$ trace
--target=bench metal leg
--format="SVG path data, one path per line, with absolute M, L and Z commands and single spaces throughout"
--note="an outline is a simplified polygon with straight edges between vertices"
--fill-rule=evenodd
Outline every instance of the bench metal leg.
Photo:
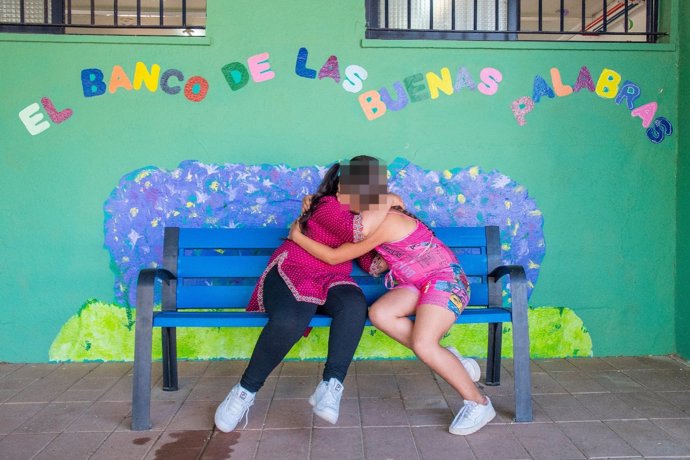
M 513 344 L 514 366 L 516 416 L 515 422 L 529 422 L 533 421 L 531 391 L 530 348 L 528 326 L 528 318 L 527 295 L 526 287 L 524 283 L 514 283 L 511 276 L 511 285 L 513 305 Z
M 177 356 L 176 349 L 176 328 L 162 328 L 162 351 L 163 391 L 177 391 L 179 387 L 178 382 Z
M 137 298 L 133 376 L 132 411 L 131 429 L 136 431 L 151 429 L 150 414 L 151 383 L 152 345 L 152 323 L 153 317 L 152 298 L 152 287 L 153 281 L 152 276 L 148 276 L 144 272 L 140 277 L 140 285 L 144 277 L 143 286 L 137 288 Z
M 488 323 L 488 339 L 487 364 L 485 380 L 485 384 L 488 386 L 495 386 L 500 385 L 501 359 L 502 337 L 502 323 Z

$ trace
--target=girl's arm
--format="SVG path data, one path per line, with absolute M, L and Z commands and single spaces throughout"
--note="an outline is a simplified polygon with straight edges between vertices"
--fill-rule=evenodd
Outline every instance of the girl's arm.
M 389 232 L 389 226 L 385 224 L 385 219 L 384 223 L 377 228 L 372 235 L 357 243 L 345 243 L 335 249 L 311 239 L 301 233 L 298 224 L 293 223 L 290 231 L 289 238 L 308 252 L 313 256 L 329 264 L 334 265 L 350 260 L 354 259 L 372 250 L 376 247 L 390 239 Z
M 399 196 L 395 194 L 390 193 L 385 196 L 385 201 L 374 208 L 361 213 L 362 225 L 362 232 L 365 238 L 366 237 L 375 231 L 385 219 L 389 211 L 392 206 L 400 206 L 404 208 L 404 204 Z

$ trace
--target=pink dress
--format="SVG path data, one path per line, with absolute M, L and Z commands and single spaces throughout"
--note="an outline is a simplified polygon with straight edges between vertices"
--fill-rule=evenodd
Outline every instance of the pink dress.
M 387 263 L 390 269 L 386 277 L 386 286 L 390 289 L 394 287 L 411 289 L 420 292 L 419 304 L 432 304 L 447 308 L 453 312 L 457 317 L 469 301 L 469 282 L 455 254 L 442 242 L 438 239 L 428 227 L 419 221 L 416 221 L 416 228 L 409 234 L 400 240 L 379 245 L 376 250 Z
M 274 252 L 256 286 L 247 307 L 247 311 L 264 311 L 263 294 L 264 280 L 269 271 L 276 265 L 280 275 L 297 300 L 321 305 L 325 303 L 328 291 L 331 287 L 344 284 L 357 285 L 351 277 L 352 261 L 331 265 L 315 258 L 291 240 L 286 240 Z M 361 215 L 355 214 L 340 204 L 335 196 L 324 196 L 307 222 L 305 235 L 316 241 L 335 248 L 347 242 L 357 242 L 363 238 Z M 359 264 L 368 272 L 376 263 L 376 254 L 372 252 L 358 259 Z

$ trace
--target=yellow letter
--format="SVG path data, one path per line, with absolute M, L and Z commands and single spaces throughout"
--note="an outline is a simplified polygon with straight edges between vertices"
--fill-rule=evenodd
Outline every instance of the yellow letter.
M 141 87 L 143 81 L 150 92 L 154 92 L 157 90 L 160 73 L 160 66 L 157 64 L 153 64 L 151 68 L 151 72 L 149 72 L 146 66 L 143 62 L 136 62 L 133 85 L 134 89 L 139 90 Z
M 453 95 L 453 84 L 449 70 L 447 67 L 441 69 L 441 77 L 432 72 L 426 73 L 426 76 L 429 90 L 431 95 L 431 99 L 437 99 L 439 96 L 439 89 L 448 95 Z
M 602 72 L 597 83 L 596 90 L 596 94 L 603 98 L 615 98 L 618 92 L 618 85 L 621 80 L 621 75 L 612 70 L 605 68 Z

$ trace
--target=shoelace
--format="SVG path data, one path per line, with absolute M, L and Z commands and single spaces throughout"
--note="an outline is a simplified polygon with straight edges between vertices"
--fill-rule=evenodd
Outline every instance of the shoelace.
M 234 411 L 238 409 L 240 410 L 244 410 L 245 419 L 245 423 L 243 429 L 247 427 L 248 421 L 248 415 L 249 409 L 253 404 L 254 401 L 248 402 L 244 402 L 238 398 L 233 398 L 230 396 L 228 396 L 230 409 Z
M 467 401 L 460 410 L 458 416 L 458 420 L 465 418 L 470 418 L 478 406 L 478 404 L 472 401 Z

